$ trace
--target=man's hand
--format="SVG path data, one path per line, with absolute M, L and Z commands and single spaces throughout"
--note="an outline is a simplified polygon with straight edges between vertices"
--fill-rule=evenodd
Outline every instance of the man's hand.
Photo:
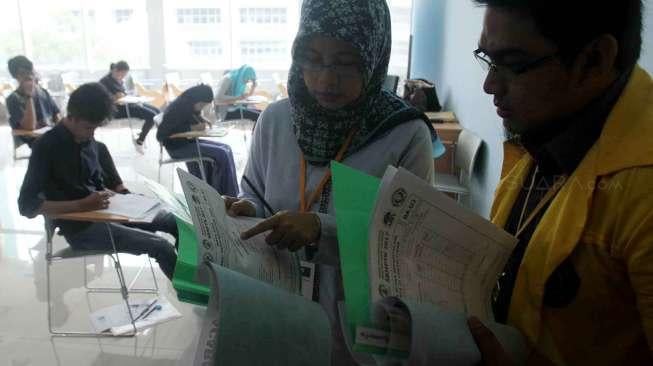
M 26 78 L 20 82 L 20 89 L 22 93 L 23 94 L 29 97 L 31 97 L 35 95 L 36 89 L 36 83 L 34 79 L 32 78 Z
M 100 192 L 94 192 L 79 201 L 79 205 L 80 211 L 93 211 L 108 208 L 110 203 L 109 198 L 115 193 L 108 191 L 102 191 Z
M 228 215 L 234 217 L 241 216 L 256 217 L 256 209 L 252 203 L 246 200 L 242 200 L 237 198 L 227 196 L 223 196 L 223 197 Z
M 113 191 L 114 192 L 120 194 L 127 194 L 132 193 L 122 184 L 120 184 L 114 188 Z
M 121 92 L 119 92 L 113 95 L 114 104 L 115 103 L 116 103 L 121 99 L 126 96 L 126 94 Z
M 276 214 L 270 218 L 261 222 L 252 228 L 241 234 L 241 238 L 245 240 L 265 232 L 272 231 L 266 237 L 266 242 L 270 245 L 275 246 L 280 249 L 288 248 L 291 251 L 296 251 L 307 245 L 317 242 L 320 236 L 321 230 L 321 223 L 318 216 L 313 213 L 299 213 L 283 211 Z
M 470 317 L 468 320 L 468 324 L 469 328 L 482 356 L 483 365 L 490 366 L 506 366 L 515 365 L 515 363 L 505 350 L 496 337 L 477 317 Z

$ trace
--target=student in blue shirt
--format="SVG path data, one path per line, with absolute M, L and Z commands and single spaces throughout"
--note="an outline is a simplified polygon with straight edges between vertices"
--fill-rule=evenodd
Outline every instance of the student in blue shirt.
M 19 84 L 16 90 L 10 94 L 6 101 L 9 114 L 9 123 L 12 129 L 29 130 L 36 130 L 51 125 L 56 124 L 60 118 L 60 112 L 59 108 L 49 93 L 38 85 L 38 80 L 35 74 L 33 64 L 27 57 L 21 55 L 14 57 L 8 61 L 8 68 L 11 75 Z M 29 137 L 14 137 L 16 146 L 26 143 L 31 147 L 36 138 Z

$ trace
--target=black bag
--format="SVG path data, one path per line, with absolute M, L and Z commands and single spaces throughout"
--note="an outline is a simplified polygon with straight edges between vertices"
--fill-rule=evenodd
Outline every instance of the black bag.
M 410 104 L 422 112 L 438 112 L 442 110 L 442 108 L 439 102 L 435 86 L 434 84 L 424 79 L 409 79 L 405 81 L 403 99 Z

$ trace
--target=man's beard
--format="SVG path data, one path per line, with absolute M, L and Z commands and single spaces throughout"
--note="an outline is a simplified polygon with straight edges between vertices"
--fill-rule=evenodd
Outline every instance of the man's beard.
M 504 136 L 508 141 L 512 140 L 519 141 L 523 132 L 523 128 L 520 128 L 515 125 L 518 125 L 523 126 L 523 124 L 504 120 L 503 122 L 504 132 Z

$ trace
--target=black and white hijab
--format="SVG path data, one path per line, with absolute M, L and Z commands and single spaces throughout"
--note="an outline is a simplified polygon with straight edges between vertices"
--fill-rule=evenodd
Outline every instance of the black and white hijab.
M 427 123 L 435 142 L 439 142 L 436 134 L 425 115 L 392 93 L 381 89 L 387 75 L 391 51 L 391 22 L 386 0 L 304 0 L 302 8 L 299 30 L 293 45 L 293 63 L 289 73 L 288 87 L 293 127 L 297 140 L 307 162 L 319 165 L 327 164 L 334 157 L 343 144 L 350 130 L 357 127 L 358 131 L 346 155 L 351 155 L 398 125 L 417 119 L 422 119 Z M 297 61 L 298 52 L 305 48 L 311 37 L 318 35 L 330 37 L 352 44 L 360 53 L 362 61 L 363 90 L 359 99 L 349 106 L 336 110 L 331 110 L 320 106 L 307 90 L 302 70 Z

